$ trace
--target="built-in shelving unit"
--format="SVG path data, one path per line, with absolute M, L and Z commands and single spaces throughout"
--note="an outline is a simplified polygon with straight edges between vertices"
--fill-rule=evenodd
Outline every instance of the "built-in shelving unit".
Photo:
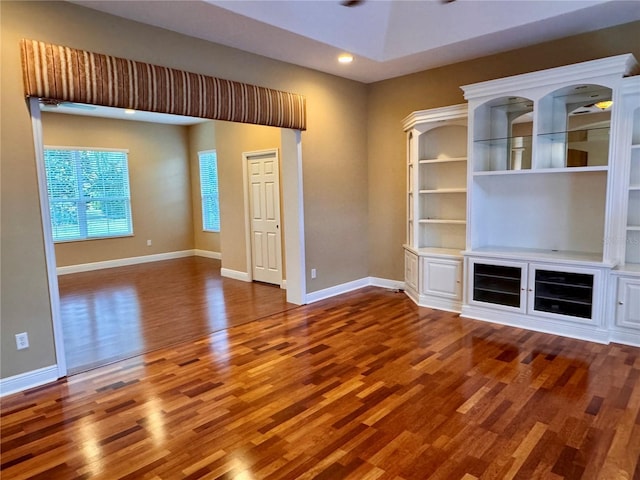
M 629 263 L 640 261 L 640 130 L 628 135 L 636 138 L 624 147 L 623 132 L 629 122 L 629 101 L 622 98 L 624 76 L 637 72 L 638 65 L 631 54 L 608 58 L 461 87 L 469 104 L 468 129 L 469 169 L 467 189 L 468 200 L 464 298 L 462 312 L 465 316 L 605 342 L 609 341 L 610 329 L 605 314 L 607 304 L 606 279 L 614 267 L 625 259 Z M 628 174 L 623 174 L 625 150 L 630 157 Z M 640 113 L 634 113 L 634 125 L 640 118 Z M 626 248 L 620 245 L 619 237 L 624 237 Z M 620 213 L 620 204 L 629 206 Z
M 618 189 L 620 193 L 616 200 L 620 216 L 621 232 L 620 236 L 611 240 L 616 241 L 621 239 L 620 251 L 621 263 L 612 273 L 612 278 L 608 292 L 611 299 L 608 315 L 612 320 L 611 324 L 613 341 L 640 346 L 640 77 L 624 78 L 620 102 L 626 107 L 621 116 L 621 147 L 617 152 L 620 169 L 619 174 L 620 183 Z
M 613 341 L 640 346 L 640 75 L 640 69 L 633 55 L 627 54 L 461 87 L 469 104 L 411 113 L 402 124 L 407 135 L 407 241 L 405 247 L 405 282 L 407 294 L 420 305 L 461 312 L 462 316 L 605 343 Z
M 403 122 L 408 144 L 407 167 L 407 240 L 405 247 L 405 273 L 414 277 L 406 280 L 408 293 L 418 304 L 451 310 L 460 310 L 461 301 L 462 251 L 465 247 L 466 237 L 467 185 L 467 130 L 466 126 L 467 108 L 465 104 L 449 107 L 413 112 Z M 417 265 L 412 269 L 407 265 Z
M 629 168 L 626 233 L 625 259 L 625 263 L 636 264 L 640 264 L 640 103 L 638 103 L 634 112 L 632 123 L 632 143 L 630 151 Z

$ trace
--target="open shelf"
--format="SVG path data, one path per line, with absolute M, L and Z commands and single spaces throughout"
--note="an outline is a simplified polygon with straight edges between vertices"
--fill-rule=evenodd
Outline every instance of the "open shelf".
M 430 189 L 420 190 L 419 193 L 422 194 L 438 194 L 461 193 L 466 193 L 467 189 L 465 188 L 442 188 L 438 189 Z
M 489 176 L 512 175 L 521 175 L 544 174 L 574 173 L 591 172 L 606 172 L 609 170 L 608 166 L 594 166 L 592 167 L 579 167 L 557 168 L 540 168 L 525 170 L 513 170 L 491 171 L 483 171 L 473 172 L 473 176 Z
M 601 267 L 606 265 L 602 262 L 602 253 L 567 251 L 561 251 L 541 249 L 525 248 L 518 248 L 503 246 L 486 246 L 472 249 L 474 250 L 464 252 L 476 256 L 498 257 L 529 260 L 533 261 L 540 260 L 571 264 L 587 264 Z
M 440 257 L 447 258 L 458 258 L 462 257 L 462 249 L 447 248 L 441 247 L 420 247 L 422 248 L 415 249 L 416 253 L 422 256 Z
M 427 164 L 446 163 L 461 162 L 465 162 L 467 161 L 467 157 L 456 157 L 452 158 L 443 158 L 429 159 L 425 159 L 419 160 L 418 164 Z
M 459 260 L 466 243 L 467 169 L 467 149 L 466 104 L 457 106 L 413 112 L 406 120 L 405 125 L 408 141 L 408 168 L 407 172 L 408 190 L 407 226 L 408 226 L 407 248 L 412 250 L 419 256 L 454 257 Z M 422 262 L 417 268 L 422 270 Z
M 466 221 L 465 220 L 443 219 L 420 219 L 418 222 L 421 224 L 443 224 L 462 225 L 466 225 Z

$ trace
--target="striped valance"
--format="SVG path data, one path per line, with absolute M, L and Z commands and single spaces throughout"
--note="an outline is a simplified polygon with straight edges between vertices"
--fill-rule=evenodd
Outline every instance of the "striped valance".
M 21 40 L 25 95 L 74 102 L 222 120 L 306 130 L 306 105 L 304 96 L 295 94 L 121 58 L 30 40 Z

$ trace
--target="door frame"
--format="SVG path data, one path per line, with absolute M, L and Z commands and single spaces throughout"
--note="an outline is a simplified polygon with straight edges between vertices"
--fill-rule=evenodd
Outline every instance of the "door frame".
M 280 169 L 283 203 L 281 207 L 285 222 L 289 227 L 285 233 L 286 277 L 290 282 L 286 294 L 287 302 L 299 305 L 306 305 L 304 205 L 303 200 L 301 130 L 281 128 L 281 145 L 282 151 Z M 39 98 L 30 97 L 28 103 L 33 135 L 37 180 L 43 232 L 43 239 L 47 280 L 58 378 L 68 375 L 65 352 L 55 251 L 52 233 L 44 160 L 44 143 L 41 112 L 39 106 Z

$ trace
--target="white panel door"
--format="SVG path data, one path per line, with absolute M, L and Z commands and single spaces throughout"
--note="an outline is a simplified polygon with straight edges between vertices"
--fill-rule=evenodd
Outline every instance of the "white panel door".
M 622 277 L 618 279 L 618 308 L 616 318 L 616 322 L 618 326 L 640 330 L 640 279 L 633 278 Z
M 251 154 L 247 155 L 247 166 L 249 193 L 250 234 L 251 242 L 253 280 L 280 285 L 282 281 L 281 261 L 280 205 L 280 193 L 278 159 L 276 151 Z

